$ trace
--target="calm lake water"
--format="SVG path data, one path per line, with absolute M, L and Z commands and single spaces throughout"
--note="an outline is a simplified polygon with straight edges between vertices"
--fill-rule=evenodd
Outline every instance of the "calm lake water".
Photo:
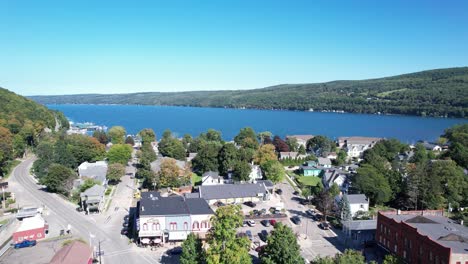
M 284 111 L 254 110 L 161 106 L 117 105 L 46 105 L 50 108 L 60 110 L 70 119 L 75 122 L 91 122 L 109 127 L 120 125 L 125 127 L 128 133 L 135 134 L 143 128 L 152 128 L 159 138 L 165 129 L 169 129 L 177 136 L 182 136 L 186 133 L 196 136 L 210 128 L 221 131 L 224 140 L 232 140 L 242 127 L 251 126 L 256 132 L 269 131 L 282 137 L 286 135 L 299 134 L 325 135 L 334 139 L 340 136 L 370 136 L 390 138 L 396 138 L 406 143 L 413 143 L 420 139 L 433 140 L 440 136 L 446 128 L 456 124 L 468 123 L 468 120 L 460 119 L 435 118 L 404 116 L 387 116 L 379 115 Z

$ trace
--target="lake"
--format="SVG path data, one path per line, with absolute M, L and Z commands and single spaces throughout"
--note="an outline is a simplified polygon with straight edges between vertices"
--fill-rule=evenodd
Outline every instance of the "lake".
M 109 127 L 121 125 L 131 134 L 135 134 L 143 128 L 152 128 L 159 138 L 165 129 L 170 129 L 176 136 L 181 137 L 186 133 L 196 136 L 210 128 L 221 131 L 224 140 L 232 140 L 242 127 L 251 126 L 256 132 L 269 131 L 276 135 L 283 137 L 287 135 L 301 134 L 324 135 L 334 139 L 340 136 L 367 136 L 391 138 L 396 138 L 406 143 L 414 143 L 418 140 L 435 140 L 443 133 L 445 129 L 454 125 L 468 122 L 464 119 L 437 118 L 408 116 L 337 113 L 307 112 L 262 110 L 184 107 L 166 106 L 113 105 L 46 105 L 50 108 L 62 111 L 69 119 L 75 122 L 91 122 Z

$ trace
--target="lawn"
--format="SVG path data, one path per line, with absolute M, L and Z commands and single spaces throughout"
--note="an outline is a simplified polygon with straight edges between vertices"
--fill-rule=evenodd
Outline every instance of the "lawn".
M 197 175 L 198 174 L 193 173 L 192 176 L 191 180 L 192 184 L 192 186 L 196 186 L 201 185 L 202 179 L 202 177 Z
M 303 176 L 298 176 L 297 178 L 296 176 L 296 180 L 302 184 L 302 185 L 307 186 L 316 186 L 321 182 L 321 178 L 320 177 L 310 176 L 307 177 Z

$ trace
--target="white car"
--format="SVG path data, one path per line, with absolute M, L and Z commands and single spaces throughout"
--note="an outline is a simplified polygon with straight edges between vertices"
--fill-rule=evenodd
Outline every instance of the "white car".
M 256 224 L 254 220 L 248 220 L 247 222 L 249 226 L 254 227 Z

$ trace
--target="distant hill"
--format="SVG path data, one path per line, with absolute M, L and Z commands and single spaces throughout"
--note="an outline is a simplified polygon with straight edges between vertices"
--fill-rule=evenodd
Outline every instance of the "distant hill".
M 175 92 L 167 93 L 155 92 L 120 94 L 92 94 L 49 96 L 31 96 L 30 98 L 42 104 L 125 104 L 212 107 L 298 110 L 331 111 L 342 111 L 354 113 L 373 113 L 429 116 L 468 117 L 468 67 L 456 68 L 438 69 L 383 78 L 351 81 L 335 81 L 324 83 L 302 84 L 285 84 L 258 89 L 247 90 Z

